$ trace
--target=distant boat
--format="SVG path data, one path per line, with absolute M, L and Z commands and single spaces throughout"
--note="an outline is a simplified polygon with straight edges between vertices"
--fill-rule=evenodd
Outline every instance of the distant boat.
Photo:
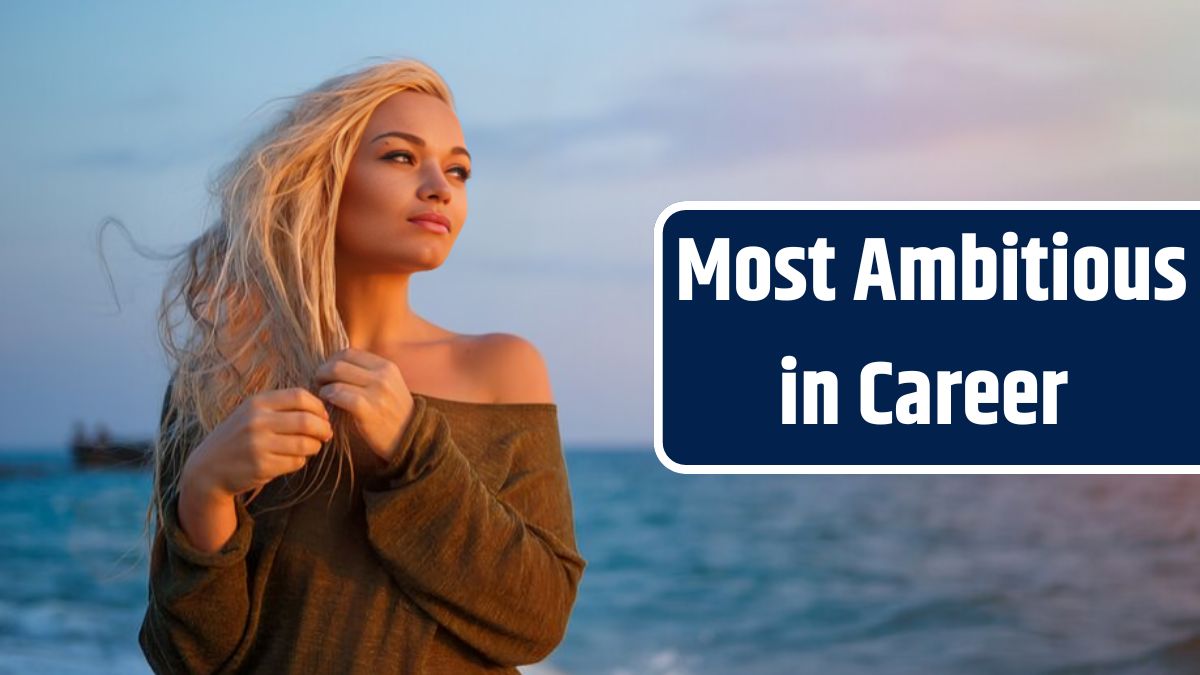
M 111 438 L 106 428 L 102 424 L 94 436 L 89 438 L 84 431 L 82 423 L 76 422 L 71 447 L 75 466 L 82 468 L 139 468 L 149 465 L 153 458 L 153 442 L 146 440 L 136 440 L 116 441 Z

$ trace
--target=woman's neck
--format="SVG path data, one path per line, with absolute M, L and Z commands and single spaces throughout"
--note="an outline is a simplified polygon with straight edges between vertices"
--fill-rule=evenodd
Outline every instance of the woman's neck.
M 422 339 L 427 332 L 426 323 L 412 311 L 408 296 L 410 274 L 360 274 L 344 273 L 337 276 L 337 306 L 351 347 L 371 351 L 377 350 L 380 346 L 407 342 Z

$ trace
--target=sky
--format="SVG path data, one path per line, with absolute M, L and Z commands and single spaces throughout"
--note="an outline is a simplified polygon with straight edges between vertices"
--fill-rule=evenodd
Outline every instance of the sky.
M 64 447 L 74 421 L 105 424 L 117 437 L 153 434 L 168 373 L 153 321 L 167 268 L 138 255 L 115 228 L 102 241 L 114 287 L 101 264 L 97 228 L 106 216 L 120 220 L 140 245 L 168 253 L 182 247 L 209 223 L 208 181 L 285 102 L 327 78 L 391 58 L 416 57 L 435 67 L 450 84 L 473 159 L 469 218 L 445 266 L 414 277 L 411 303 L 420 314 L 459 333 L 511 332 L 533 341 L 548 363 L 566 446 L 650 446 L 652 431 L 652 230 L 659 212 L 682 200 L 1183 200 L 1200 198 L 1200 43 L 1194 40 L 1200 5 L 1156 0 L 1138 3 L 987 0 L 976 2 L 754 2 L 454 3 L 261 3 L 170 6 L 158 3 L 5 3 L 0 13 L 3 150 L 0 159 L 0 448 Z

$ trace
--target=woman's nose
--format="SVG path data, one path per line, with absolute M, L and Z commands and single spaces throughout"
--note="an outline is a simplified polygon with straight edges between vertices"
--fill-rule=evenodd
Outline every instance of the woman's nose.
M 438 201 L 445 202 L 450 199 L 450 185 L 441 171 L 440 167 L 433 166 L 432 168 L 426 168 L 422 176 L 422 181 L 419 190 L 419 198 L 424 201 L 432 199 Z

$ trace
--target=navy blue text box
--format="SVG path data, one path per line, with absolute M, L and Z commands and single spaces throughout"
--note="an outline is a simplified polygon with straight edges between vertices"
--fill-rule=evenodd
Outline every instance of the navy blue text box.
M 1171 283 L 1155 270 L 1155 252 L 1166 247 L 1195 248 L 1197 211 L 1174 206 L 1166 209 L 1040 206 L 1017 208 L 952 207 L 877 209 L 820 208 L 742 209 L 686 202 L 663 212 L 656 241 L 656 451 L 670 468 L 821 465 L 893 467 L 897 465 L 1197 465 L 1195 391 L 1200 371 L 1195 330 L 1197 289 L 1187 289 L 1178 300 L 1127 301 L 1115 298 L 1115 247 L 1149 248 L 1151 287 L 1167 288 Z M 951 388 L 951 423 L 873 425 L 860 415 L 860 374 L 866 363 L 891 362 L 893 375 L 876 377 L 875 409 L 892 412 L 898 397 L 915 389 L 897 382 L 898 371 L 917 370 L 929 377 L 936 419 L 937 371 L 991 371 L 1002 381 L 1011 371 L 1069 372 L 1069 381 L 1057 388 L 1057 423 L 1042 424 L 1041 402 L 1020 409 L 1038 412 L 1038 424 L 1020 425 L 1007 421 L 1002 402 L 978 407 L 998 413 L 995 425 L 974 424 L 966 419 L 964 385 Z M 962 233 L 975 233 L 977 246 L 994 249 L 1001 275 L 1004 249 L 1019 250 L 1036 236 L 1046 248 L 1068 251 L 1070 289 L 1068 300 L 1035 301 L 1026 296 L 1025 260 L 1019 260 L 1019 300 L 1002 300 L 1002 275 L 993 300 L 962 300 Z M 896 291 L 900 293 L 900 247 L 947 247 L 955 252 L 956 300 L 883 300 L 877 288 L 864 300 L 853 300 L 866 239 L 884 238 Z M 807 292 L 797 300 L 743 300 L 735 290 L 737 251 L 756 245 L 772 255 L 786 247 L 810 247 L 822 237 L 837 254 L 828 264 L 828 285 L 836 290 L 835 301 L 815 298 L 811 262 L 792 261 L 807 279 Z M 832 371 L 838 378 L 838 424 L 782 424 L 781 358 L 795 356 L 795 371 Z M 692 283 L 692 300 L 679 299 L 680 240 L 687 238 L 704 260 L 719 237 L 729 240 L 729 300 L 716 300 L 716 283 Z M 1104 300 L 1086 301 L 1074 293 L 1074 253 L 1088 245 L 1107 251 L 1109 289 Z M 1052 260 L 1041 262 L 1044 286 L 1051 286 Z M 1170 264 L 1191 283 L 1187 258 Z M 1051 238 L 1059 231 L 1070 237 L 1065 247 L 1054 247 Z M 772 287 L 792 285 L 772 267 Z M 1008 231 L 1018 235 L 1017 246 L 1005 246 L 1001 237 Z M 797 421 L 803 418 L 803 403 L 797 400 Z

